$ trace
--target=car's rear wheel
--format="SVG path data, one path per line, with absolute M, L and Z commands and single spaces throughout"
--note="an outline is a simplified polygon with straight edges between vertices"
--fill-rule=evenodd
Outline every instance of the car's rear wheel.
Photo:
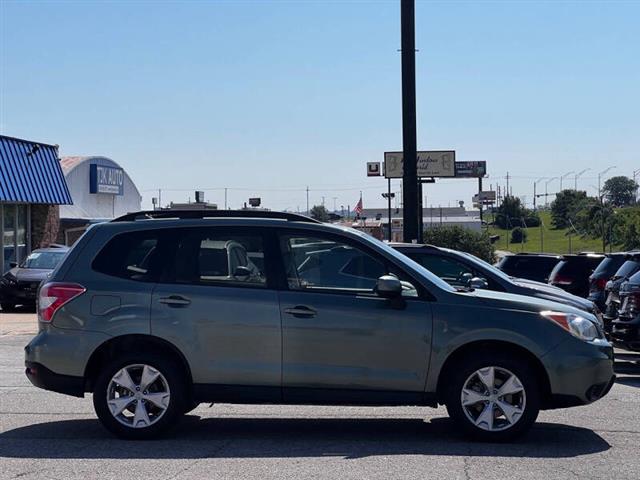
M 450 416 L 464 431 L 477 439 L 485 441 L 504 441 L 512 439 L 526 432 L 536 420 L 540 407 L 540 388 L 535 373 L 526 361 L 514 356 L 497 353 L 483 353 L 464 357 L 454 368 L 449 370 L 451 376 L 446 393 L 446 405 Z
M 185 410 L 185 381 L 181 369 L 170 360 L 148 354 L 123 356 L 109 363 L 100 373 L 96 381 L 93 396 L 94 408 L 102 424 L 110 431 L 121 438 L 134 439 L 149 439 L 157 437 L 164 433 L 179 420 Z

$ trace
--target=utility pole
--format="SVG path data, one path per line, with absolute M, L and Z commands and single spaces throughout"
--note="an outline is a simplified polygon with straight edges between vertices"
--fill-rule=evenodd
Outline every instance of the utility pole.
M 320 197 L 322 198 L 322 205 L 324 208 L 325 204 L 325 196 Z
M 509 182 L 510 176 L 508 171 L 507 170 L 506 179 L 506 196 L 508 196 L 510 191 L 509 188 Z
M 333 210 L 335 214 L 336 211 L 336 202 L 338 197 L 332 197 L 333 201 Z
M 558 177 L 552 177 L 545 182 L 545 207 L 549 206 L 548 205 L 548 184 L 553 181 L 558 179 Z
M 417 241 L 421 236 L 418 231 L 419 224 L 418 217 L 418 206 L 417 149 L 416 113 L 415 60 L 415 0 L 401 0 L 401 50 L 402 70 L 402 110 L 403 132 L 403 236 L 405 242 Z
M 560 177 L 560 192 L 564 191 L 563 190 L 563 179 L 569 176 L 570 175 L 575 173 L 575 171 L 570 171 L 572 172 L 567 172 L 567 173 L 561 176 Z
M 224 189 L 224 207 L 226 211 L 228 209 L 227 198 L 228 189 L 226 186 Z
M 540 181 L 545 180 L 546 180 L 546 177 L 542 177 L 534 182 L 534 190 L 533 207 L 534 211 L 536 210 L 537 194 L 537 185 Z
M 158 189 L 158 205 L 161 210 L 162 208 L 161 191 L 161 189 Z
M 481 228 L 482 230 L 483 214 L 483 207 L 482 190 L 483 186 L 482 185 L 482 177 L 478 177 L 478 199 L 479 211 L 481 224 Z
M 307 216 L 311 215 L 310 214 L 309 203 L 309 188 L 307 185 L 306 190 L 306 206 Z

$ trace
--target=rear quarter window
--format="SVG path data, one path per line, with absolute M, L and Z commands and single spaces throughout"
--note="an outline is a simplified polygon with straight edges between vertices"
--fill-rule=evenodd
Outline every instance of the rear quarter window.
M 149 282 L 157 281 L 161 242 L 161 231 L 139 231 L 119 234 L 112 238 L 97 255 L 92 264 L 93 270 L 110 276 L 138 281 Z

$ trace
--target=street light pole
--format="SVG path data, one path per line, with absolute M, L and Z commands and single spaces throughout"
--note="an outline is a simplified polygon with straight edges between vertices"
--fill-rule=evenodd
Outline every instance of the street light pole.
M 552 177 L 545 182 L 545 207 L 549 206 L 548 205 L 548 184 L 554 180 L 556 180 L 559 178 L 557 177 Z
M 577 182 L 578 178 L 591 169 L 589 168 L 587 168 L 575 174 L 574 179 L 574 190 L 577 191 Z
M 560 192 L 564 191 L 563 190 L 563 179 L 569 176 L 570 175 L 575 173 L 575 171 L 570 171 L 572 172 L 568 172 L 560 177 Z
M 416 100 L 415 57 L 415 0 L 401 0 L 401 48 L 402 70 L 402 108 L 403 130 L 403 236 L 405 242 L 417 241 L 421 236 L 418 231 L 419 226 L 418 211 L 419 202 L 418 193 L 417 164 Z
M 542 177 L 534 182 L 534 186 L 533 203 L 533 207 L 534 211 L 536 210 L 537 190 L 537 185 L 540 181 L 545 180 L 546 180 L 546 177 Z
M 613 169 L 617 167 L 614 166 L 611 166 L 602 171 L 598 174 L 598 197 L 601 198 L 601 177 L 608 172 Z

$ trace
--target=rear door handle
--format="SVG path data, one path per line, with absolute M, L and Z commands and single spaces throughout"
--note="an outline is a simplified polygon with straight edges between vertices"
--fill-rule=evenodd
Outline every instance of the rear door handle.
M 190 300 L 184 297 L 176 295 L 172 295 L 167 297 L 161 297 L 159 300 L 160 303 L 167 305 L 171 307 L 181 307 L 188 306 L 191 302 Z
M 309 307 L 300 305 L 294 307 L 285 309 L 284 312 L 290 315 L 297 317 L 306 317 L 308 318 L 316 316 L 317 312 L 313 309 Z

